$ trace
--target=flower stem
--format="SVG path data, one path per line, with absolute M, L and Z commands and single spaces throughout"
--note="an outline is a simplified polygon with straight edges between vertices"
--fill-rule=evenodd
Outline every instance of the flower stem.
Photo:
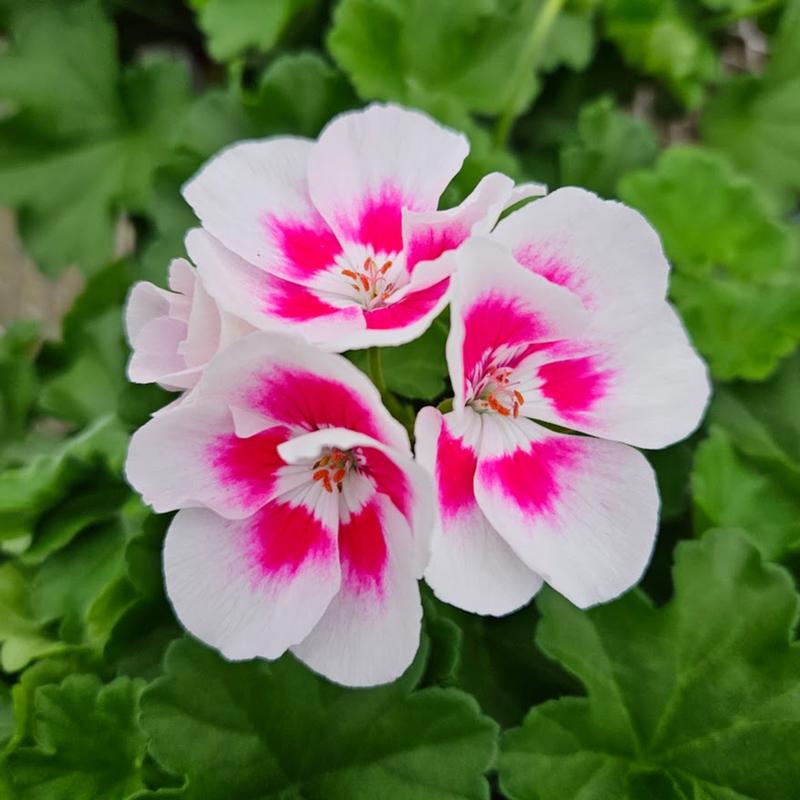
M 521 92 L 527 74 L 535 68 L 542 47 L 554 23 L 564 4 L 565 0 L 544 0 L 540 10 L 535 19 L 516 65 L 511 82 L 511 94 L 508 102 L 498 119 L 495 130 L 495 141 L 498 146 L 505 146 L 508 140 L 511 128 L 520 111 Z
M 414 418 L 414 412 L 412 408 L 398 399 L 388 388 L 385 381 L 380 347 L 372 347 L 367 350 L 367 366 L 368 374 L 378 390 L 388 411 L 405 426 L 409 433 L 413 436 Z

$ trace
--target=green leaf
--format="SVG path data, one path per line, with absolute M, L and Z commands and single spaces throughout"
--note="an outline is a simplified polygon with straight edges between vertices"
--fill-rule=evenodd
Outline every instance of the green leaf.
M 121 677 L 104 687 L 94 676 L 76 675 L 68 677 L 60 686 L 42 686 L 35 694 L 34 747 L 19 747 L 8 757 L 7 766 L 18 800 L 123 800 L 132 792 L 142 788 L 141 767 L 145 750 L 145 738 L 137 724 L 138 700 L 144 683 Z
M 356 97 L 343 75 L 315 53 L 309 52 L 283 54 L 274 60 L 264 72 L 255 91 L 244 97 L 246 108 L 253 123 L 261 135 L 283 133 L 315 137 L 330 119 L 341 112 L 354 107 L 357 103 Z
M 658 798 L 721 800 L 783 800 L 794 795 L 800 776 L 800 763 L 794 756 L 800 736 L 800 648 L 790 640 L 797 617 L 798 599 L 788 572 L 762 562 L 755 548 L 734 532 L 715 531 L 698 542 L 683 542 L 676 550 L 674 574 L 675 596 L 664 608 L 657 608 L 638 590 L 608 605 L 582 612 L 550 590 L 537 601 L 543 615 L 536 640 L 540 647 L 574 673 L 585 685 L 589 696 L 562 698 L 534 708 L 520 728 L 505 735 L 499 769 L 502 789 L 511 800 L 562 800 L 576 797 L 639 800 Z
M 67 440 L 53 453 L 34 457 L 28 464 L 0 472 L 0 539 L 9 539 L 32 533 L 35 522 L 44 511 L 58 502 L 83 481 L 91 478 L 96 481 L 98 473 L 107 476 L 120 472 L 127 446 L 127 435 L 114 418 L 100 419 L 85 431 Z
M 703 150 L 683 147 L 664 151 L 654 169 L 627 175 L 620 184 L 621 198 L 643 212 L 658 231 L 675 269 L 670 290 L 696 345 L 709 362 L 713 375 L 723 380 L 739 377 L 755 380 L 765 378 L 794 347 L 800 336 L 800 274 L 797 269 L 797 249 L 789 229 L 776 220 L 750 181 L 734 173 L 722 159 Z
M 739 168 L 753 176 L 761 185 L 769 190 L 780 206 L 791 207 L 800 190 L 800 60 L 797 43 L 800 38 L 800 1 L 792 0 L 787 6 L 779 30 L 772 43 L 770 63 L 762 75 L 744 75 L 727 78 L 704 111 L 701 121 L 702 136 L 708 144 L 729 158 Z
M 97 657 L 86 649 L 72 648 L 56 655 L 44 658 L 28 666 L 20 675 L 18 680 L 12 687 L 12 700 L 15 725 L 15 731 L 6 748 L 6 753 L 10 752 L 22 744 L 29 744 L 33 742 L 35 718 L 35 696 L 39 687 L 58 684 L 71 674 L 78 673 L 91 673 L 98 669 Z
M 719 71 L 716 53 L 700 31 L 694 20 L 684 12 L 686 5 L 676 0 L 610 0 L 603 4 L 606 34 L 617 46 L 625 59 L 632 67 L 660 79 L 686 106 L 695 107 L 703 100 L 705 86 L 717 78 Z
M 42 623 L 36 617 L 31 606 L 31 590 L 27 576 L 12 563 L 8 562 L 0 566 L 0 642 L 3 646 L 0 650 L 0 667 L 7 672 L 14 672 L 23 668 L 33 659 L 62 650 L 64 645 L 48 636 L 44 632 Z
M 796 552 L 800 546 L 800 422 L 797 411 L 800 406 L 800 354 L 796 354 L 784 362 L 774 376 L 764 383 L 720 387 L 709 410 L 708 418 L 712 425 L 711 436 L 698 448 L 692 476 L 695 510 L 695 531 L 701 533 L 710 526 L 740 527 L 767 558 L 781 560 Z
M 51 274 L 73 264 L 90 274 L 113 257 L 116 219 L 123 209 L 141 210 L 147 205 L 154 170 L 169 157 L 188 96 L 189 74 L 181 61 L 154 57 L 123 71 L 116 61 L 116 34 L 96 0 L 44 0 L 13 5 L 10 17 L 10 47 L 0 60 L 0 97 L 16 112 L 0 123 L 0 200 L 17 209 L 23 240 L 40 267 Z
M 120 614 L 136 598 L 136 592 L 126 579 L 127 565 L 125 559 L 126 537 L 119 524 L 108 524 L 86 532 L 69 546 L 50 556 L 39 569 L 31 584 L 31 606 L 34 616 L 43 623 L 61 620 L 60 633 L 65 640 L 76 643 L 103 643 Z
M 132 276 L 130 265 L 124 262 L 109 265 L 92 277 L 85 289 L 64 319 L 63 342 L 48 347 L 43 354 L 50 365 L 50 374 L 44 379 L 39 401 L 40 408 L 52 415 L 79 425 L 85 425 L 103 415 L 116 412 L 121 394 L 128 386 L 125 374 L 125 366 L 128 354 L 122 327 L 122 305 L 129 289 Z
M 521 100 L 519 112 L 528 106 L 538 88 L 535 72 L 523 76 L 524 88 L 520 91 L 516 81 L 517 64 L 543 2 L 518 0 L 464 0 L 458 3 L 431 3 L 424 0 L 342 0 L 336 8 L 333 27 L 328 38 L 328 47 L 334 59 L 349 76 L 361 97 L 365 99 L 389 99 L 414 105 L 417 94 L 428 95 L 433 103 L 453 103 L 461 110 L 493 115 L 503 111 L 517 91 Z M 551 32 L 539 66 L 551 70 L 564 63 L 578 69 L 585 66 L 591 53 L 593 41 L 591 20 L 584 11 L 561 15 Z
M 276 45 L 293 18 L 313 4 L 314 0 L 241 0 L 190 0 L 197 10 L 199 25 L 208 38 L 208 48 L 211 55 L 216 61 L 229 61 L 251 49 L 268 52 Z
M 480 714 L 474 701 L 456 690 L 428 689 L 410 692 L 422 669 L 419 662 L 397 683 L 372 689 L 350 690 L 325 681 L 288 656 L 276 662 L 230 663 L 187 639 L 172 645 L 166 657 L 166 675 L 149 686 L 142 698 L 142 724 L 149 737 L 152 755 L 171 773 L 188 776 L 187 799 L 226 800 L 232 797 L 342 799 L 364 798 L 433 800 L 488 799 L 489 793 L 484 774 L 494 758 L 496 726 Z
M 475 697 L 484 711 L 505 727 L 519 724 L 527 709 L 533 704 L 552 696 L 577 691 L 579 686 L 570 676 L 544 656 L 534 645 L 534 638 L 539 616 L 534 604 L 501 618 L 485 617 L 467 613 L 438 601 L 432 601 L 437 615 L 455 624 L 461 633 L 460 654 L 450 684 L 462 689 Z
M 24 433 L 36 397 L 37 379 L 34 363 L 34 359 L 40 340 L 40 328 L 37 322 L 22 321 L 13 324 L 0 335 L 0 444 L 6 440 L 19 437 Z
M 778 476 L 767 472 L 757 464 L 739 454 L 730 438 L 722 429 L 713 427 L 710 435 L 697 450 L 692 476 L 692 484 L 695 508 L 695 530 L 699 533 L 714 527 L 740 528 L 766 559 L 779 560 L 800 549 L 800 507 L 796 487 L 782 485 Z
M 602 97 L 582 107 L 578 120 L 577 140 L 564 146 L 560 153 L 561 183 L 567 185 L 579 185 L 604 197 L 616 197 L 618 183 L 621 177 L 632 170 L 648 166 L 654 161 L 658 153 L 658 144 L 654 131 L 647 123 L 615 107 L 613 100 L 608 97 Z
M 709 412 L 709 420 L 724 428 L 730 434 L 741 451 L 751 457 L 781 471 L 787 480 L 795 480 L 800 488 L 800 417 L 797 412 L 800 407 L 800 351 L 783 362 L 779 370 L 767 381 L 757 384 L 738 384 L 719 388 Z

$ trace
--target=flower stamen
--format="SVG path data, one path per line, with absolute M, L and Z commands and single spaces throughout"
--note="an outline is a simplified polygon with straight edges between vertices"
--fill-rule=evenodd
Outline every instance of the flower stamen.
M 365 308 L 370 309 L 383 306 L 395 290 L 396 286 L 394 282 L 388 282 L 386 277 L 393 265 L 393 260 L 387 260 L 380 267 L 373 257 L 368 256 L 364 261 L 360 270 L 350 268 L 342 269 L 341 274 L 352 281 L 349 285 L 357 292 L 359 301 L 363 304 Z
M 322 483 L 323 490 L 332 494 L 334 485 L 340 493 L 343 488 L 343 482 L 350 469 L 355 463 L 355 459 L 351 451 L 344 451 L 337 448 L 331 448 L 330 451 L 321 456 L 313 465 L 312 479 Z

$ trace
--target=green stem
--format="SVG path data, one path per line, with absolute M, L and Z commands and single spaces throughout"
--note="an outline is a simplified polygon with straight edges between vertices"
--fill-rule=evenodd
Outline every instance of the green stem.
M 367 352 L 367 358 L 368 374 L 382 396 L 386 394 L 387 390 L 383 371 L 380 347 L 370 347 Z
M 511 80 L 511 94 L 508 103 L 498 119 L 495 130 L 495 141 L 498 146 L 505 146 L 508 140 L 511 128 L 520 111 L 521 94 L 526 75 L 534 70 L 542 47 L 554 23 L 564 4 L 565 0 L 544 0 L 543 4 L 535 19 L 529 35 L 524 45 Z
M 414 413 L 411 407 L 401 402 L 388 388 L 385 381 L 380 348 L 372 347 L 367 350 L 367 364 L 368 374 L 378 390 L 388 411 L 405 426 L 409 433 L 413 436 L 414 420 Z

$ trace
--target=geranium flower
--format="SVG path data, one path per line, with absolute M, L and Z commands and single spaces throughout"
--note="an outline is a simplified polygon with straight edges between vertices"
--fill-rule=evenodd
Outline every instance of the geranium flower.
M 215 157 L 184 187 L 184 195 L 204 226 L 189 233 L 186 246 L 210 293 L 225 307 L 262 330 L 283 330 L 287 326 L 313 343 L 332 351 L 408 342 L 420 335 L 446 304 L 450 263 L 441 257 L 475 232 L 488 232 L 506 206 L 545 189 L 533 184 L 515 188 L 511 179 L 498 173 L 487 175 L 460 207 L 436 212 L 439 196 L 460 168 L 469 148 L 465 137 L 440 125 L 424 114 L 390 105 L 372 105 L 365 110 L 339 115 L 323 131 L 316 142 L 290 136 L 236 144 Z
M 132 288 L 126 304 L 125 319 L 127 333 L 132 352 L 128 367 L 128 378 L 135 383 L 158 383 L 167 390 L 187 390 L 196 384 L 204 367 L 215 354 L 229 342 L 253 330 L 252 326 L 232 314 L 221 309 L 205 290 L 194 267 L 184 259 L 174 259 L 170 265 L 168 284 L 171 291 L 164 290 L 147 281 L 138 282 Z
M 342 684 L 368 685 L 392 680 L 403 672 L 416 652 L 420 634 L 421 607 L 417 582 L 427 562 L 434 507 L 430 477 L 413 462 L 406 431 L 382 406 L 376 387 L 346 359 L 319 351 L 296 339 L 278 334 L 255 333 L 233 343 L 209 365 L 185 403 L 154 418 L 133 435 L 127 462 L 127 478 L 157 512 L 179 509 L 167 533 L 164 554 L 166 589 L 179 619 L 190 632 L 231 659 L 276 658 L 289 649 L 312 668 Z
M 488 239 L 472 239 L 457 252 L 458 271 L 453 279 L 448 361 L 454 392 L 454 411 L 443 416 L 431 407 L 419 412 L 416 435 L 418 460 L 435 476 L 441 520 L 435 535 L 426 579 L 440 598 L 473 612 L 500 615 L 525 604 L 545 581 L 581 608 L 611 599 L 638 581 L 649 559 L 656 534 L 659 500 L 653 471 L 642 454 L 629 445 L 660 448 L 687 436 L 700 420 L 710 392 L 705 366 L 692 348 L 680 322 L 666 300 L 668 266 L 655 233 L 637 212 L 578 189 L 562 189 L 506 217 Z M 591 435 L 570 435 L 536 423 L 534 419 Z

